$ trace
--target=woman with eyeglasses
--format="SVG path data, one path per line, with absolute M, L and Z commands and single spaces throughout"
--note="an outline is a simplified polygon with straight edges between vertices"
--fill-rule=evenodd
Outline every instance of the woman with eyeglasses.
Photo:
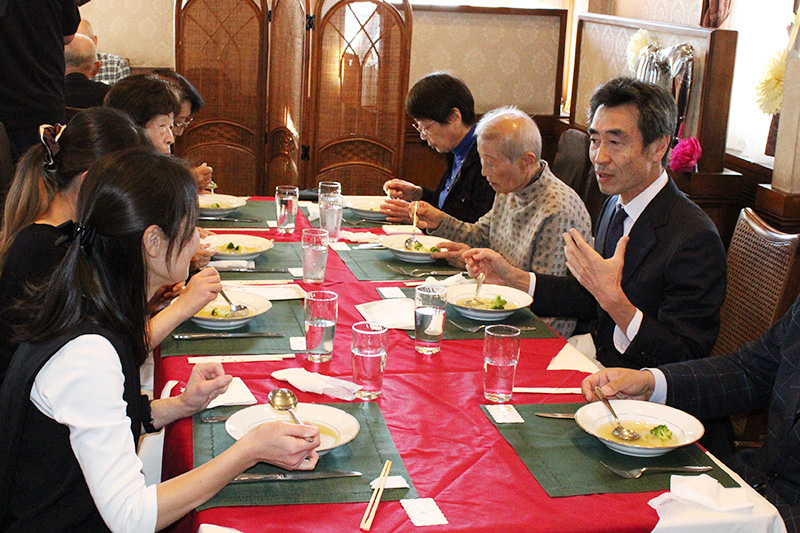
M 240 473 L 262 461 L 288 469 L 312 470 L 318 461 L 319 431 L 315 426 L 278 422 L 255 427 L 226 450 L 200 467 L 156 485 L 146 486 L 135 448 L 142 428 L 152 432 L 178 419 L 199 412 L 226 389 L 231 380 L 219 364 L 195 365 L 183 392 L 178 397 L 149 401 L 139 391 L 139 366 L 148 354 L 147 303 L 158 288 L 187 278 L 190 259 L 199 244 L 196 223 L 199 203 L 191 172 L 173 158 L 147 150 L 135 149 L 109 155 L 94 164 L 86 177 L 78 199 L 77 223 L 65 257 L 48 284 L 39 289 L 22 313 L 23 319 L 17 331 L 24 341 L 14 358 L 0 392 L 0 521 L 3 531 L 153 531 L 162 529 L 212 497 Z
M 437 72 L 424 77 L 411 88 L 406 100 L 406 109 L 422 139 L 433 149 L 446 155 L 448 165 L 440 180 L 436 190 L 431 190 L 400 179 L 389 180 L 384 185 L 384 190 L 395 200 L 387 200 L 381 207 L 389 222 L 405 222 L 409 220 L 408 202 L 423 200 L 458 219 L 467 222 L 475 222 L 492 208 L 495 192 L 482 174 L 481 162 L 477 152 L 475 129 L 476 120 L 473 97 L 469 89 L 461 79 L 443 72 Z

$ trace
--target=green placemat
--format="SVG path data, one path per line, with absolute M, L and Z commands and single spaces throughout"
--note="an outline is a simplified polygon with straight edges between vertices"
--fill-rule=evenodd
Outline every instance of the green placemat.
M 304 312 L 302 300 L 277 300 L 272 302 L 272 308 L 267 312 L 253 319 L 243 327 L 232 330 L 236 332 L 269 331 L 286 334 L 281 338 L 270 338 L 264 337 L 197 340 L 175 340 L 171 334 L 161 343 L 161 357 L 188 355 L 266 354 L 271 353 L 293 353 L 290 344 L 290 337 L 304 337 Z M 172 333 L 208 333 L 213 331 L 199 326 L 193 322 L 187 320 Z
M 300 242 L 275 242 L 273 248 L 258 256 L 255 260 L 255 268 L 273 268 L 277 269 L 302 268 L 302 248 Z M 231 272 L 221 271 L 220 275 L 223 280 L 270 279 L 294 279 L 292 275 L 288 272 L 280 273 L 258 272 Z M 214 261 L 210 261 L 209 266 L 214 266 Z
M 355 277 L 361 281 L 405 281 L 424 278 L 416 278 L 398 273 L 390 269 L 388 265 L 407 271 L 417 268 L 435 270 L 458 270 L 441 260 L 430 263 L 411 263 L 399 260 L 389 251 L 385 249 L 356 249 L 352 248 L 348 250 L 340 250 L 336 251 Z
M 320 458 L 316 467 L 317 471 L 353 470 L 363 472 L 361 477 L 340 478 L 296 481 L 277 481 L 228 485 L 213 498 L 198 508 L 198 510 L 223 506 L 273 505 L 368 502 L 373 494 L 368 482 L 380 476 L 385 460 L 392 460 L 391 475 L 402 475 L 411 487 L 407 489 L 385 489 L 382 496 L 383 501 L 395 501 L 406 498 L 417 498 L 417 493 L 394 444 L 378 404 L 373 402 L 327 404 L 349 413 L 357 419 L 360 425 L 359 435 L 348 444 L 335 449 Z M 203 423 L 199 421 L 202 414 L 208 415 L 212 410 L 208 410 L 193 416 L 193 448 L 194 468 L 204 464 L 231 446 L 235 440 L 226 433 L 223 423 Z M 260 463 L 247 471 L 254 473 L 284 472 L 284 469 Z M 213 410 L 214 415 L 230 414 L 243 407 L 222 407 Z
M 245 222 L 220 220 L 206 221 L 202 220 L 197 223 L 201 227 L 226 228 L 262 228 L 268 226 L 268 221 L 275 223 L 277 220 L 275 202 L 268 200 L 248 200 L 245 206 L 238 209 L 233 213 L 229 215 L 232 218 L 237 218 L 254 219 L 259 222 Z M 308 210 L 304 207 L 299 208 L 307 218 L 308 216 Z
M 563 404 L 534 404 L 514 406 L 526 422 L 497 424 L 486 411 L 486 406 L 481 406 L 485 414 L 495 425 L 505 439 L 513 448 L 548 495 L 556 497 L 602 493 L 626 493 L 670 490 L 670 473 L 644 475 L 640 478 L 631 480 L 622 478 L 604 468 L 600 460 L 611 466 L 627 469 L 648 466 L 667 466 L 706 465 L 715 467 L 708 474 L 716 479 L 725 487 L 740 486 L 696 445 L 685 446 L 659 457 L 644 458 L 623 455 L 609 449 L 597 439 L 583 431 L 572 419 L 549 419 L 536 416 L 535 412 L 573 412 L 585 404 L 579 403 Z
M 345 207 L 343 210 L 341 228 L 379 228 L 384 225 L 391 224 L 383 220 L 373 220 L 365 219 L 354 213 L 350 209 Z M 309 223 L 314 227 L 320 227 L 320 220 L 317 219 Z
M 507 318 L 497 322 L 499 324 L 528 327 L 535 327 L 535 330 L 521 330 L 521 338 L 529 338 L 540 339 L 553 338 L 557 336 L 547 325 L 527 308 L 522 308 L 517 310 Z M 464 339 L 482 339 L 484 335 L 483 327 L 474 333 L 461 330 L 449 322 L 451 321 L 468 328 L 473 328 L 486 323 L 467 318 L 460 314 L 452 305 L 448 304 L 446 308 L 446 319 L 443 334 L 443 340 Z M 414 299 L 414 287 L 400 287 L 403 294 L 410 298 Z M 410 338 L 415 338 L 415 331 L 406 331 Z

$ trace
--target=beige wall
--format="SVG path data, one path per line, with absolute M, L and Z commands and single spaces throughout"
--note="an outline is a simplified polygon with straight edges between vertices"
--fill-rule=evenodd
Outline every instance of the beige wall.
M 684 25 L 699 25 L 702 13 L 703 0 L 650 0 L 646 1 L 638 0 L 589 0 L 589 11 L 593 13 L 613 15 L 623 17 Z
M 175 62 L 174 41 L 174 0 L 94 0 L 80 8 L 82 16 L 90 21 L 98 38 L 98 51 L 116 54 L 129 59 L 133 67 L 148 66 L 161 66 L 174 67 Z

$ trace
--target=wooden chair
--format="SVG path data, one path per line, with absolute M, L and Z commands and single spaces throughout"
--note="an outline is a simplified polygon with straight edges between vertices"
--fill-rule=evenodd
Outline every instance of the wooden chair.
M 5 128 L 2 122 L 0 122 L 0 203 L 1 207 L 4 203 L 6 194 L 9 189 L 14 177 L 15 169 L 14 161 L 9 139 Z M 0 206 L 0 213 L 2 209 Z
M 751 208 L 745 208 L 740 213 L 728 251 L 728 275 L 727 296 L 721 310 L 721 322 L 720 333 L 711 355 L 720 355 L 736 351 L 745 344 L 758 338 L 772 326 L 791 306 L 798 294 L 800 275 L 800 235 L 783 233 L 766 224 Z M 766 412 L 740 414 L 732 417 L 737 448 L 756 446 L 763 441 L 766 434 Z
M 553 160 L 551 168 L 554 174 L 579 194 L 583 194 L 591 163 L 588 156 L 589 142 L 589 136 L 581 130 L 575 129 L 568 129 L 562 133 L 559 139 L 556 154 Z

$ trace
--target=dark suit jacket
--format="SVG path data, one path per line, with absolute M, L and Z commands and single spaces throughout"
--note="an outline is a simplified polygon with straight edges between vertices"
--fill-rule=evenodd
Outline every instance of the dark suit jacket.
M 475 143 L 465 158 L 459 171 L 454 180 L 449 193 L 442 207 L 442 211 L 462 221 L 473 223 L 490 210 L 493 204 L 495 192 L 482 174 L 482 168 L 477 149 L 477 143 Z M 453 167 L 454 157 L 451 152 L 446 154 L 448 165 L 440 180 L 436 190 L 424 189 L 422 200 L 438 207 L 439 196 L 444 187 Z
M 800 297 L 783 318 L 760 338 L 733 354 L 660 367 L 667 380 L 667 403 L 702 418 L 769 408 L 767 440 L 762 448 L 743 450 L 724 460 L 751 485 L 764 484 L 764 494 L 781 512 L 789 530 L 794 532 L 800 525 Z
M 641 327 L 625 354 L 619 354 L 613 343 L 614 322 L 587 291 L 573 278 L 538 275 L 532 309 L 537 315 L 573 317 L 583 320 L 596 319 L 594 334 L 598 360 L 605 365 L 638 368 L 704 357 L 710 353 L 718 334 L 721 307 L 726 291 L 726 259 L 724 249 L 715 226 L 706 214 L 682 193 L 671 180 L 653 199 L 631 229 L 623 267 L 622 287 L 627 297 L 644 315 Z M 594 249 L 603 250 L 606 234 L 617 200 L 615 195 L 607 200 L 601 212 Z
M 76 72 L 65 75 L 65 106 L 82 109 L 93 107 L 102 106 L 104 97 L 111 87 L 103 83 L 92 81 L 83 74 Z

